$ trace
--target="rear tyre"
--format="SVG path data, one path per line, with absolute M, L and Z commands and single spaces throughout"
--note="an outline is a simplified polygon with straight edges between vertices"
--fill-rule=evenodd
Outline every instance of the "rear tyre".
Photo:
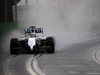
M 12 38 L 10 44 L 10 53 L 13 54 L 18 54 L 18 39 L 14 38 Z
M 46 46 L 50 46 L 50 48 L 48 48 L 47 52 L 50 53 L 54 53 L 55 51 L 54 41 L 53 37 L 50 37 L 46 38 Z

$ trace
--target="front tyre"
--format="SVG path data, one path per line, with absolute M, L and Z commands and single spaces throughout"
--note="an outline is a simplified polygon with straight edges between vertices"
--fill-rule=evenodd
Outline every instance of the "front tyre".
M 54 53 L 55 51 L 54 41 L 53 37 L 47 37 L 46 40 L 46 46 L 47 46 L 51 47 L 46 51 L 49 53 Z
M 10 53 L 13 54 L 18 54 L 18 47 L 19 43 L 18 45 L 18 39 L 14 38 L 12 38 L 10 44 Z

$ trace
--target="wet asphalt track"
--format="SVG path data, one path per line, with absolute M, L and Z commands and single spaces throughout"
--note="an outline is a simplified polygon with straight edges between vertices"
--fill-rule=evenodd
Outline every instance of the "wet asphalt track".
M 8 53 L 1 52 L 0 55 L 0 75 L 100 75 L 100 64 L 99 59 L 96 58 L 99 58 L 99 54 L 96 54 L 99 52 L 100 44 L 100 39 L 94 39 L 96 40 L 85 41 L 87 42 L 78 43 L 67 46 L 66 45 L 66 49 L 61 51 L 56 51 L 56 53 L 52 54 L 45 54 L 47 53 L 41 54 L 42 53 L 38 54 L 34 55 L 35 54 L 24 54 L 14 55 L 10 55 L 8 51 Z
M 44 54 L 39 60 L 39 66 L 43 71 L 44 72 L 48 75 L 100 75 L 100 61 L 97 61 L 100 60 L 99 58 L 98 60 L 96 59 L 97 55 L 98 50 L 99 51 L 100 51 L 99 49 L 100 49 L 100 39 L 95 39 L 97 40 L 92 40 L 81 43 L 74 44 L 66 47 L 66 49 L 62 51 L 57 52 L 54 54 Z M 99 57 L 100 56 L 100 52 L 99 53 Z

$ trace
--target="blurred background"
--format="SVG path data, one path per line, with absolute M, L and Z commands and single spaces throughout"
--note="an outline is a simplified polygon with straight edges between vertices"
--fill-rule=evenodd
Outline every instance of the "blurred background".
M 24 35 L 24 29 L 29 27 L 30 26 L 34 25 L 38 27 L 43 27 L 45 36 L 53 36 L 55 37 L 56 45 L 56 50 L 58 51 L 62 50 L 71 44 L 93 39 L 98 38 L 100 37 L 100 0 L 1 0 L 0 3 L 0 47 L 3 52 L 9 52 L 10 40 L 12 37 L 17 38 L 21 36 L 19 35 Z

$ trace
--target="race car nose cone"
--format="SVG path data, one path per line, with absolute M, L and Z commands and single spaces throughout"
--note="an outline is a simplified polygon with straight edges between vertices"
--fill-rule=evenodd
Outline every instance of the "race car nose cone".
M 35 38 L 29 38 L 28 40 L 28 44 L 30 47 L 32 51 L 33 49 L 34 44 L 35 46 Z

